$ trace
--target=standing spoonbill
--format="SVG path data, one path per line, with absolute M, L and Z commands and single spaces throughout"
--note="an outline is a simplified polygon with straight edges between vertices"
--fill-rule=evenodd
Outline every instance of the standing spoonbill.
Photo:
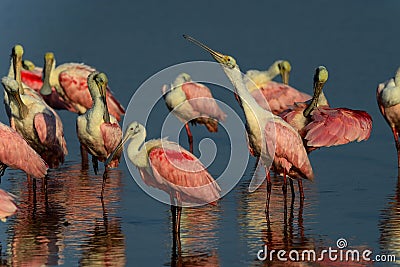
M 181 147 L 176 143 L 162 139 L 150 140 L 144 143 L 146 136 L 146 131 L 145 127 L 137 122 L 132 122 L 128 127 L 122 141 L 110 156 L 105 163 L 106 167 L 113 159 L 115 154 L 120 152 L 124 144 L 131 139 L 127 149 L 127 154 L 130 160 L 139 170 L 142 178 L 145 184 L 152 187 L 157 188 L 169 194 L 170 200 L 173 225 L 174 239 L 180 245 L 180 224 L 182 205 L 193 204 L 204 204 L 209 203 L 215 205 L 220 196 L 221 189 L 217 183 L 198 159 L 191 153 Z
M 259 106 L 247 89 L 243 79 L 243 77 L 236 60 L 232 57 L 215 51 L 190 36 L 184 35 L 184 38 L 190 41 L 204 49 L 222 66 L 224 71 L 234 86 L 236 92 L 239 97 L 239 101 L 246 117 L 246 128 L 249 145 L 252 155 L 259 157 L 266 167 L 268 189 L 266 211 L 268 219 L 269 196 L 271 191 L 271 181 L 269 173 L 269 167 L 272 159 L 274 169 L 279 173 L 283 173 L 284 182 L 283 185 L 283 192 L 286 200 L 286 176 L 296 179 L 302 178 L 311 180 L 315 177 L 301 138 L 295 129 L 279 117 Z M 273 141 L 275 138 L 275 151 Z
M 252 70 L 246 71 L 245 82 L 246 86 L 252 96 L 262 108 L 269 110 L 276 115 L 278 115 L 296 102 L 303 102 L 311 98 L 311 96 L 296 89 L 288 85 L 289 79 L 289 74 L 291 70 L 291 66 L 289 62 L 285 60 L 277 60 L 271 65 L 269 69 L 265 71 Z M 281 75 L 283 84 L 272 81 L 277 75 Z
M 381 113 L 385 119 L 392 131 L 394 138 L 397 152 L 398 162 L 398 168 L 400 172 L 400 144 L 399 140 L 400 124 L 400 68 L 398 68 L 396 72 L 394 77 L 385 82 L 378 84 L 376 95 L 379 108 Z
M 47 173 L 47 167 L 44 161 L 29 144 L 25 141 L 23 137 L 13 129 L 7 126 L 0 122 L 0 177 L 4 174 L 5 169 L 8 167 L 15 169 L 19 169 L 25 172 L 28 176 L 31 175 L 36 178 L 44 178 Z
M 15 204 L 15 196 L 1 189 L 0 190 L 0 219 L 2 222 L 6 222 L 7 217 L 11 216 L 12 215 L 17 211 L 17 207 Z
M 183 73 L 177 76 L 169 91 L 167 85 L 162 86 L 162 91 L 165 102 L 169 110 L 180 120 L 184 123 L 187 132 L 190 149 L 190 152 L 193 153 L 193 138 L 188 123 L 195 124 L 197 123 L 205 125 L 209 132 L 218 132 L 218 122 L 226 119 L 226 114 L 220 109 L 212 95 L 210 89 L 203 84 L 192 82 L 190 75 Z
M 88 88 L 87 79 L 90 73 L 94 72 L 96 70 L 88 65 L 73 63 L 65 63 L 56 67 L 56 62 L 53 53 L 50 52 L 45 54 L 45 61 L 43 77 L 43 84 L 39 92 L 43 95 L 48 95 L 52 93 L 52 88 L 53 86 L 61 98 L 63 98 L 66 103 L 71 106 L 81 115 L 85 113 L 87 109 L 91 108 L 93 104 Z M 109 88 L 107 88 L 106 93 L 107 104 L 109 112 L 112 115 L 119 121 L 121 120 L 121 116 L 126 112 L 123 107 L 116 99 Z
M 370 115 L 364 111 L 347 109 L 348 108 L 330 108 L 322 89 L 328 78 L 328 70 L 323 66 L 319 66 L 315 71 L 313 87 L 314 93 L 313 97 L 309 102 L 296 103 L 280 114 L 281 117 L 298 131 L 303 140 L 305 146 L 308 153 L 321 147 L 327 147 L 341 145 L 354 141 L 358 141 L 367 140 L 370 135 L 372 127 L 372 119 Z M 298 184 L 301 197 L 304 198 L 303 187 L 300 179 Z
M 77 132 L 78 138 L 81 144 L 92 156 L 92 161 L 95 174 L 98 172 L 98 159 L 103 163 L 120 142 L 122 138 L 122 131 L 116 119 L 108 113 L 106 97 L 107 87 L 108 81 L 107 77 L 104 73 L 92 72 L 88 77 L 87 82 L 93 105 L 86 113 L 77 117 Z M 117 167 L 120 159 L 120 153 L 114 160 L 110 162 L 110 167 Z
M 18 83 L 16 80 L 8 77 L 2 77 L 2 83 L 10 102 L 10 120 L 12 121 L 16 131 L 21 134 L 31 147 L 43 158 L 50 168 L 58 168 L 60 164 L 64 162 L 64 158 L 68 153 L 64 136 L 62 122 L 56 113 L 41 100 L 25 94 L 21 95 Z

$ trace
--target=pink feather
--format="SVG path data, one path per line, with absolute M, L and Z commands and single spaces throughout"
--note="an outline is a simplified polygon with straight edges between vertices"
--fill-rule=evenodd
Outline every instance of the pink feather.
M 47 166 L 43 159 L 34 151 L 22 137 L 19 133 L 7 126 L 1 123 L 0 124 L 0 162 L 14 169 L 20 169 L 29 175 L 31 175 L 37 178 L 43 178 L 47 173 Z
M 290 86 L 272 81 L 270 81 L 258 90 L 251 91 L 251 94 L 256 101 L 263 109 L 267 109 L 276 115 L 277 115 L 287 109 L 292 105 L 297 102 L 304 102 L 312 98 L 310 95 L 303 93 Z
M 189 152 L 177 145 L 176 147 L 168 146 L 168 148 L 158 147 L 153 148 L 149 153 L 149 160 L 153 174 L 143 175 L 146 170 L 142 169 L 142 177 L 147 184 L 165 191 L 168 193 L 172 190 L 178 194 L 181 201 L 188 203 L 197 203 L 212 202 L 219 198 L 220 188 L 206 169 L 196 157 Z

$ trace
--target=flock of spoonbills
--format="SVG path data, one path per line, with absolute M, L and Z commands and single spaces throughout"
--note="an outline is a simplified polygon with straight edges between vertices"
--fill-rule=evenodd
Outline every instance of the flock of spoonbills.
M 4 103 L 10 126 L 0 123 L 0 175 L 8 167 L 24 171 L 29 177 L 46 179 L 48 168 L 59 168 L 68 153 L 61 119 L 54 110 L 64 109 L 77 114 L 76 130 L 81 147 L 82 162 L 88 166 L 88 153 L 92 158 L 94 173 L 98 173 L 98 160 L 110 167 L 118 167 L 124 142 L 130 141 L 127 150 L 128 158 L 139 170 L 143 180 L 146 184 L 164 191 L 170 195 L 174 240 L 179 241 L 181 209 L 183 203 L 206 203 L 215 204 L 220 197 L 220 187 L 203 165 L 193 154 L 193 138 L 188 124 L 203 124 L 211 132 L 218 131 L 218 124 L 226 119 L 226 115 L 219 107 L 207 86 L 192 81 L 190 75 L 185 73 L 180 74 L 170 87 L 166 85 L 161 89 L 168 109 L 185 125 L 189 141 L 189 152 L 176 143 L 160 139 L 146 141 L 146 128 L 137 122 L 131 122 L 123 136 L 119 122 L 126 111 L 109 89 L 107 76 L 84 64 L 66 63 L 56 67 L 54 53 L 45 53 L 43 69 L 36 67 L 32 62 L 22 59 L 24 49 L 19 44 L 12 48 L 9 72 L 1 81 L 4 88 Z M 287 60 L 278 60 L 266 71 L 249 70 L 244 76 L 233 57 L 215 51 L 190 36 L 184 34 L 184 38 L 205 50 L 220 64 L 235 89 L 235 96 L 245 115 L 247 136 L 249 152 L 265 165 L 267 176 L 266 214 L 268 219 L 271 184 L 270 171 L 283 177 L 283 192 L 286 200 L 288 180 L 293 198 L 295 194 L 293 180 L 297 180 L 301 201 L 304 197 L 302 179 L 313 180 L 314 176 L 308 153 L 321 147 L 335 146 L 369 139 L 372 127 L 372 117 L 365 111 L 331 107 L 323 92 L 323 87 L 328 78 L 328 70 L 320 65 L 314 72 L 313 97 L 288 85 L 291 66 Z M 399 140 L 400 122 L 400 68 L 394 78 L 378 85 L 377 96 L 379 108 L 393 131 L 400 165 L 400 144 Z M 4 220 L 16 212 L 15 196 L 0 189 L 0 219 Z M 283 83 L 272 81 L 279 74 L 282 78 Z

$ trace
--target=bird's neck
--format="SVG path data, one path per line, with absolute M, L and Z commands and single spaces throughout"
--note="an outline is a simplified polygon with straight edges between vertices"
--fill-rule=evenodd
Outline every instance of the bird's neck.
M 268 120 L 274 120 L 275 115 L 269 111 L 262 108 L 258 104 L 248 91 L 244 83 L 242 75 L 239 68 L 237 67 L 234 69 L 223 68 L 234 86 L 237 93 L 241 101 L 242 108 L 243 108 L 246 120 L 246 130 L 248 135 L 249 141 L 256 155 L 260 155 L 263 161 L 267 163 L 266 159 L 269 158 L 267 150 L 266 142 L 264 132 L 264 128 Z
M 248 90 L 243 80 L 243 77 L 239 67 L 238 67 L 231 69 L 224 67 L 224 70 L 234 87 L 236 92 L 240 98 L 243 110 L 244 110 L 246 117 L 250 115 L 250 111 L 252 113 L 256 112 L 257 113 L 261 113 L 268 112 L 261 108 L 256 101 L 251 95 Z
M 8 76 L 9 77 L 16 80 L 18 82 L 19 88 L 21 94 L 24 94 L 24 89 L 22 85 L 21 70 L 21 66 L 17 66 L 17 63 L 16 65 L 12 56 L 10 60 L 10 65 L 9 69 Z
M 61 67 L 58 71 L 58 67 L 56 70 L 56 64 L 55 59 L 48 70 L 43 69 L 44 73 L 43 76 L 45 81 L 47 78 L 47 81 L 51 87 L 52 86 L 58 87 L 60 86 L 59 79 L 59 75 L 62 70 Z
M 29 111 L 28 107 L 27 106 L 23 101 L 20 94 L 15 95 L 7 92 L 9 101 L 10 101 L 10 107 L 12 115 L 22 120 L 23 119 L 26 117 Z
M 134 165 L 139 168 L 145 168 L 149 166 L 148 160 L 147 157 L 147 151 L 146 146 L 144 143 L 146 135 L 141 132 L 136 136 L 132 139 L 128 146 L 127 153 L 129 158 Z
M 272 80 L 273 79 L 280 74 L 279 70 L 277 66 L 278 63 L 277 62 L 273 62 L 275 63 L 271 65 L 267 70 L 263 72 L 264 75 L 268 77 L 269 80 Z

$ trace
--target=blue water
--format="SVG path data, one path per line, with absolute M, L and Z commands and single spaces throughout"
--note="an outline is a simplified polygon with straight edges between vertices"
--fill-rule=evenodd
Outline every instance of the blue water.
M 400 255 L 400 191 L 397 187 L 396 153 L 391 132 L 378 111 L 375 95 L 377 84 L 392 77 L 398 66 L 397 54 L 400 39 L 397 28 L 400 3 L 396 1 L 279 1 L 234 3 L 226 1 L 169 2 L 151 1 L 136 3 L 132 1 L 15 1 L 3 0 L 0 4 L 0 15 L 0 73 L 7 74 L 11 47 L 18 42 L 25 47 L 25 57 L 42 66 L 44 52 L 54 51 L 57 62 L 85 62 L 108 74 L 110 86 L 125 108 L 136 89 L 153 74 L 174 64 L 197 60 L 211 60 L 210 56 L 180 37 L 184 33 L 190 34 L 219 51 L 233 55 L 243 70 L 264 69 L 277 59 L 286 58 L 292 63 L 290 84 L 311 94 L 313 70 L 320 65 L 326 66 L 330 74 L 324 91 L 332 106 L 366 110 L 373 118 L 373 130 L 369 141 L 315 151 L 310 156 L 316 178 L 314 182 L 305 182 L 305 203 L 301 208 L 297 198 L 292 206 L 289 198 L 287 203 L 288 215 L 285 222 L 281 192 L 281 179 L 275 177 L 273 186 L 270 225 L 264 220 L 265 184 L 253 194 L 248 194 L 247 187 L 253 171 L 262 172 L 253 168 L 255 161 L 253 157 L 239 184 L 214 207 L 210 206 L 185 210 L 182 216 L 182 254 L 178 259 L 171 257 L 172 245 L 170 209 L 144 193 L 132 179 L 123 159 L 118 169 L 110 171 L 104 205 L 100 201 L 101 175 L 94 175 L 93 170 L 81 171 L 79 145 L 75 131 L 76 115 L 63 111 L 59 113 L 63 121 L 69 154 L 63 167 L 49 173 L 47 195 L 42 188 L 41 180 L 37 182 L 36 201 L 23 172 L 7 169 L 0 186 L 17 196 L 20 210 L 5 223 L 0 224 L 0 260 L 4 266 L 57 266 L 138 266 L 281 266 L 280 262 L 262 263 L 257 260 L 257 253 L 266 243 L 269 247 L 303 249 L 335 247 L 337 238 L 345 237 L 351 248 L 370 249 L 376 254 L 385 253 Z M 192 127 L 196 145 L 204 135 L 222 142 L 227 133 L 210 134 L 202 127 Z M 214 90 L 213 94 L 240 112 L 232 95 Z M 155 112 L 163 119 L 169 112 L 163 103 L 158 103 Z M 218 166 L 224 159 L 218 157 L 209 170 L 214 175 L 219 172 Z M 147 129 L 151 138 L 157 138 L 158 128 Z M 183 129 L 180 144 L 188 148 Z M 0 121 L 7 122 L 6 112 L 0 112 Z M 151 125 L 161 124 L 155 115 Z M 197 146 L 194 154 L 200 156 Z

